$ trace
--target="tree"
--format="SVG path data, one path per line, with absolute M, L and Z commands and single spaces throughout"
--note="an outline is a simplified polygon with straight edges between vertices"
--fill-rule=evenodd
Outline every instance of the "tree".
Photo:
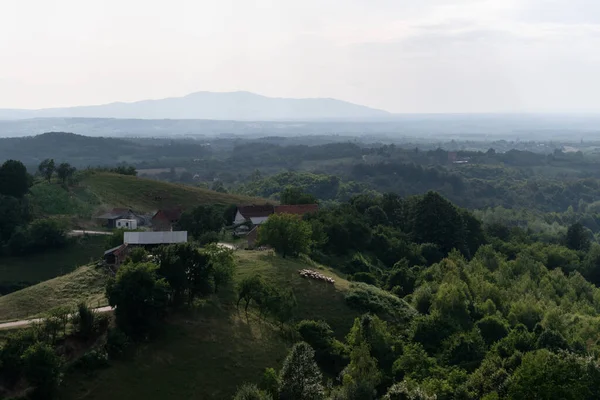
M 24 364 L 24 374 L 27 380 L 34 388 L 34 397 L 41 399 L 50 399 L 55 395 L 61 380 L 61 361 L 59 357 L 49 345 L 42 343 L 36 343 L 27 349 L 22 357 Z
M 236 266 L 234 256 L 232 250 L 215 244 L 206 245 L 202 252 L 208 256 L 209 262 L 212 268 L 215 292 L 217 292 L 220 287 L 232 281 Z
M 158 277 L 156 265 L 149 263 L 141 263 L 139 264 L 130 264 L 121 266 L 114 280 L 109 281 L 106 292 L 109 303 L 112 307 L 116 307 L 115 311 L 116 321 L 119 328 L 129 336 L 135 339 L 143 339 L 157 329 L 165 315 L 168 302 L 169 284 L 163 279 Z
M 465 239 L 465 227 L 460 214 L 456 207 L 446 199 L 437 193 L 433 192 L 429 192 L 417 202 L 414 211 L 414 219 L 412 222 L 412 229 L 415 240 L 420 243 L 433 243 L 439 246 L 446 254 L 455 248 L 463 252 L 467 251 Z
M 9 241 L 18 227 L 26 223 L 29 219 L 26 206 L 15 197 L 2 195 L 0 193 L 0 243 L 5 243 Z
M 281 204 L 286 205 L 312 204 L 317 204 L 317 199 L 313 195 L 303 192 L 300 188 L 296 187 L 286 187 L 280 194 L 280 200 Z
M 53 159 L 45 159 L 39 164 L 38 169 L 39 173 L 49 182 L 50 182 L 53 174 L 54 174 L 55 170 L 55 163 Z
M 74 174 L 76 170 L 76 168 L 71 166 L 69 163 L 62 163 L 56 168 L 56 172 L 59 178 L 65 186 L 67 182 L 67 180 L 71 179 Z
M 260 390 L 256 385 L 252 384 L 245 384 L 241 387 L 240 387 L 233 398 L 233 400 L 271 400 L 273 399 L 271 395 Z
M 428 393 L 417 385 L 414 381 L 402 381 L 391 386 L 386 394 L 381 400 L 436 400 L 437 396 Z
M 367 400 L 374 399 L 376 395 L 376 388 L 381 380 L 381 374 L 377 367 L 377 360 L 371 356 L 368 343 L 362 343 L 352 349 L 350 356 L 351 362 L 342 373 L 343 379 L 343 385 L 342 389 L 343 397 L 348 400 Z
M 297 215 L 285 214 L 272 214 L 265 223 L 262 224 L 258 232 L 259 238 L 258 243 L 269 245 L 273 247 L 277 253 L 281 254 L 284 258 L 288 255 L 296 256 L 300 253 L 308 252 L 310 246 L 312 233 L 310 224 L 302 220 Z
M 28 191 L 31 183 L 31 179 L 24 165 L 20 161 L 12 160 L 6 160 L 0 167 L 0 195 L 11 196 L 17 198 L 22 198 Z
M 295 344 L 284 361 L 279 378 L 280 384 L 279 391 L 281 400 L 318 400 L 324 398 L 324 389 L 321 383 L 322 375 L 318 368 L 314 358 L 314 351 L 307 343 L 301 342 Z
M 570 226 L 568 229 L 565 241 L 567 246 L 568 247 L 573 250 L 587 251 L 589 249 L 591 242 L 588 234 L 586 230 L 581 223 L 578 222 Z
M 239 283 L 237 290 L 238 297 L 237 304 L 238 309 L 240 304 L 243 299 L 245 302 L 245 312 L 247 312 L 249 305 L 252 301 L 260 301 L 261 298 L 266 290 L 267 285 L 261 277 L 257 275 L 253 275 L 245 278 Z
M 480 320 L 476 322 L 476 326 L 480 331 L 483 338 L 487 345 L 489 346 L 503 338 L 508 335 L 509 331 L 508 323 L 502 319 L 496 316 L 487 316 Z
M 19 330 L 7 336 L 2 347 L 0 349 L 0 363 L 2 375 L 6 384 L 11 387 L 18 382 L 24 372 L 24 361 L 22 356 L 27 349 L 39 341 L 37 331 L 32 329 Z
M 187 232 L 195 238 L 199 238 L 204 234 L 208 232 L 216 232 L 221 230 L 225 224 L 224 214 L 222 208 L 215 206 L 203 206 L 201 205 L 188 212 L 184 212 L 181 216 L 177 224 L 179 229 L 189 231 Z
M 599 369 L 597 361 L 584 359 L 564 353 L 559 356 L 544 349 L 524 354 L 521 365 L 514 371 L 508 390 L 508 398 L 517 400 L 534 399 L 592 399 L 597 397 L 600 384 L 597 380 Z

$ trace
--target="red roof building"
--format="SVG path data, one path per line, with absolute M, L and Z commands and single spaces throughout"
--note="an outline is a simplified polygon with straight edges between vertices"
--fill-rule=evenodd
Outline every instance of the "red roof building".
M 156 212 L 156 213 L 152 218 L 152 226 L 154 231 L 171 231 L 180 218 L 182 213 L 182 209 L 164 209 Z

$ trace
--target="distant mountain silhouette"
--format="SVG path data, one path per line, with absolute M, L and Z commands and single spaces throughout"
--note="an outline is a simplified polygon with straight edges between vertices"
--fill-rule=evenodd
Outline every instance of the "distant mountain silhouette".
M 286 120 L 375 119 L 393 115 L 385 111 L 329 98 L 309 98 L 305 99 L 273 98 L 246 92 L 196 92 L 183 97 L 139 101 L 130 103 L 119 102 L 102 105 L 44 109 L 36 110 L 0 109 L 0 119 L 58 118 L 72 118 L 76 117 L 93 118 L 163 119 L 200 119 L 257 121 Z

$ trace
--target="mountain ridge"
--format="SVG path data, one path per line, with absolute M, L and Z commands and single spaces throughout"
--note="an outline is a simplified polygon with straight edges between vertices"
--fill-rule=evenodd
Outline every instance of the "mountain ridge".
M 0 109 L 0 119 L 13 120 L 36 118 L 110 118 L 133 119 L 195 119 L 251 121 L 262 120 L 282 121 L 301 120 L 358 119 L 386 118 L 393 114 L 386 111 L 332 98 L 296 98 L 270 97 L 245 91 L 225 92 L 198 91 L 179 97 L 172 97 L 157 99 L 148 99 L 131 102 L 114 102 L 96 105 L 34 109 Z

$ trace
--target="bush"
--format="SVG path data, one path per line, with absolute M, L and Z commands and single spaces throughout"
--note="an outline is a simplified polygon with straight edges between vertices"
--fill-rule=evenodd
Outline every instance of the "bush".
M 61 377 L 61 361 L 59 357 L 49 345 L 41 343 L 36 343 L 27 349 L 22 357 L 24 365 L 24 373 L 27 380 L 34 388 L 33 398 L 48 399 L 54 397 L 60 383 Z
M 493 316 L 487 316 L 482 319 L 476 323 L 476 327 L 480 330 L 482 336 L 488 346 L 489 346 L 507 336 L 509 332 L 509 328 L 507 323 L 499 317 Z
M 211 243 L 215 243 L 219 242 L 219 234 L 216 232 L 212 231 L 210 232 L 206 232 L 199 236 L 198 240 L 201 245 L 206 245 Z
M 363 283 L 353 283 L 350 290 L 346 296 L 346 301 L 349 306 L 363 312 L 371 312 L 378 315 L 385 320 L 396 323 L 403 324 L 409 321 L 416 315 L 416 311 L 407 303 L 403 300 L 385 291 L 373 286 Z
M 77 307 L 78 309 L 73 321 L 77 334 L 81 337 L 85 339 L 89 339 L 93 336 L 95 329 L 94 321 L 95 319 L 95 314 L 93 310 L 88 307 L 85 303 L 80 303 Z
M 106 351 L 111 358 L 118 358 L 123 356 L 129 345 L 129 339 L 126 334 L 117 328 L 108 330 L 107 339 L 105 346 Z
M 376 286 L 378 283 L 378 281 L 375 275 L 371 273 L 367 272 L 357 272 L 351 276 L 351 280 L 357 282 L 361 282 Z
M 72 366 L 78 370 L 86 373 L 90 373 L 96 370 L 108 367 L 109 366 L 108 359 L 108 355 L 106 350 L 102 349 L 94 349 L 87 352 L 76 361 Z
M 252 384 L 245 384 L 239 388 L 234 397 L 233 400 L 272 400 L 271 395 L 265 393 L 259 389 L 256 385 Z

